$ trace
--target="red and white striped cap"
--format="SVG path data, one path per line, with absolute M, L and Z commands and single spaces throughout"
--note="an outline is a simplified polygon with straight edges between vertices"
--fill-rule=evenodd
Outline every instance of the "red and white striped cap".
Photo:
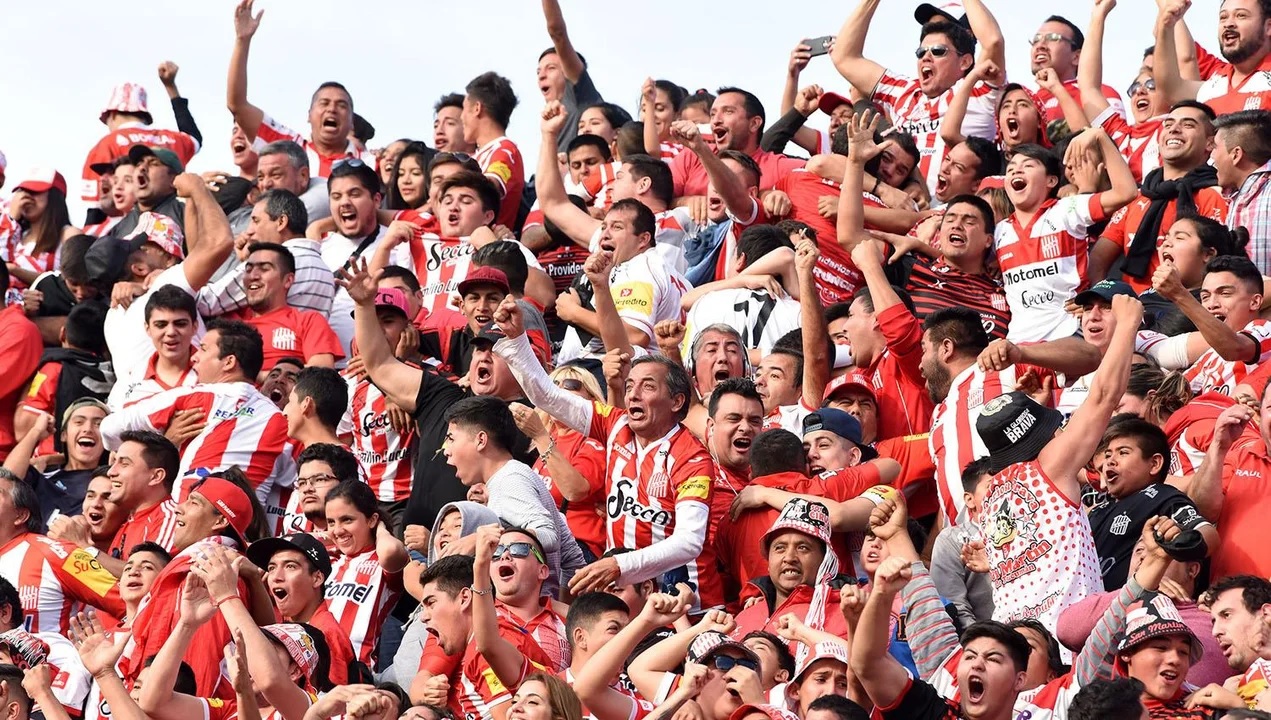
M 145 89 L 139 84 L 127 82 L 113 88 L 110 98 L 107 103 L 99 118 L 102 123 L 106 123 L 108 114 L 112 112 L 120 112 L 141 115 L 145 116 L 145 121 L 148 125 L 152 120 L 147 104 L 147 94 Z

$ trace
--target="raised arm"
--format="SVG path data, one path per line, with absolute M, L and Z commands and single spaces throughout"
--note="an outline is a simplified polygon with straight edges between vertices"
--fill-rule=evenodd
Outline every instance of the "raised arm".
M 557 387 L 535 356 L 524 330 L 522 312 L 515 300 L 509 296 L 501 303 L 494 316 L 494 320 L 506 336 L 495 343 L 494 351 L 507 362 L 509 368 L 532 404 L 567 426 L 585 435 L 589 435 L 593 414 L 592 404 L 576 395 Z M 608 438 L 599 438 L 603 442 Z
M 804 370 L 801 389 L 805 404 L 817 404 L 823 396 L 831 374 L 832 360 L 827 342 L 828 332 L 824 311 L 820 298 L 814 270 L 820 256 L 816 242 L 802 235 L 795 254 L 796 277 L 799 284 L 801 341 L 804 358 Z
M 1222 513 L 1225 497 L 1223 483 L 1227 456 L 1231 447 L 1253 416 L 1253 412 L 1241 403 L 1225 409 L 1216 420 L 1212 440 L 1201 464 L 1188 487 L 1187 494 L 1203 517 L 1212 522 L 1218 522 Z
M 591 238 L 601 223 L 569 202 L 564 186 L 556 152 L 557 140 L 563 129 L 566 119 L 565 108 L 560 102 L 548 102 L 542 113 L 540 151 L 535 183 L 540 207 L 545 217 L 551 221 L 572 240 L 583 248 L 590 249 Z
M 806 68 L 811 58 L 811 48 L 801 41 L 791 52 L 781 103 L 781 117 L 785 118 L 794 110 L 798 110 L 801 116 L 805 119 L 815 110 L 822 91 L 820 87 L 815 85 L 800 89 L 799 81 L 802 70 Z M 814 154 L 818 151 L 816 131 L 801 126 L 794 132 L 793 141 L 809 153 Z M 782 152 L 785 146 L 782 142 L 782 147 L 775 149 L 768 147 L 763 148 L 772 152 Z M 768 132 L 764 133 L 764 139 L 768 140 Z
M 165 61 L 158 67 L 158 74 L 169 98 L 178 130 L 194 138 L 197 144 L 201 146 L 203 139 L 201 133 L 189 109 L 188 99 L 182 97 L 176 84 L 176 77 L 180 68 L 173 61 Z
M 472 618 L 474 638 L 478 651 L 502 683 L 509 688 L 514 688 L 523 681 L 527 663 L 525 656 L 499 633 L 497 615 L 490 572 L 494 549 L 499 543 L 502 530 L 499 523 L 478 528 L 476 535 L 476 544 L 472 601 Z
M 391 401 L 410 413 L 416 411 L 419 392 L 424 379 L 424 372 L 418 368 L 407 365 L 396 358 L 380 325 L 374 304 L 380 272 L 371 275 L 364 258 L 355 258 L 349 268 L 338 271 L 336 283 L 344 287 L 355 304 L 354 313 L 355 338 L 364 367 L 371 380 Z
M 615 306 L 609 284 L 610 274 L 613 268 L 613 253 L 601 250 L 588 257 L 584 264 L 584 271 L 594 290 L 592 301 L 595 311 L 597 329 L 606 349 L 617 349 L 634 358 L 634 344 L 645 346 L 649 343 L 649 338 L 644 332 L 623 322 Z
M 385 573 L 399 573 L 403 571 L 410 561 L 409 553 L 403 542 L 395 536 L 382 517 L 375 531 L 375 543 L 377 560 Z
M 1080 377 L 1096 370 L 1103 359 L 1097 348 L 1081 338 L 1070 337 L 1033 344 L 1016 345 L 1006 340 L 994 340 L 980 355 L 978 362 L 981 369 L 999 371 L 1015 364 L 1026 364 L 1049 369 L 1071 377 Z
M 861 0 L 842 27 L 835 41 L 830 57 L 835 67 L 844 78 L 866 97 L 871 97 L 885 70 L 881 65 L 863 56 L 865 39 L 873 16 L 880 4 L 880 0 Z
M 964 10 L 970 29 L 981 49 L 981 54 L 986 60 L 995 64 L 999 68 L 1006 68 L 1005 45 L 1004 36 L 997 21 L 982 0 L 964 0 Z
M 1072 415 L 1064 431 L 1060 433 L 1044 447 L 1038 457 L 1042 470 L 1068 500 L 1076 504 L 1080 499 L 1080 490 L 1076 475 L 1089 461 L 1100 441 L 1110 419 L 1125 392 L 1137 332 L 1142 320 L 1143 306 L 1138 300 L 1128 296 L 1115 296 L 1111 304 L 1116 325 L 1108 350 L 1092 381 L 1086 400 Z
M 1168 107 L 1179 100 L 1195 98 L 1198 91 L 1203 83 L 1199 78 L 1193 79 L 1184 78 L 1180 65 L 1177 27 L 1183 27 L 1187 37 L 1191 38 L 1182 19 L 1188 4 L 1175 0 L 1169 0 L 1159 8 L 1155 26 L 1155 38 L 1156 42 L 1153 53 L 1153 77 L 1162 106 Z M 1190 43 L 1186 49 L 1192 50 Z
M 1126 161 L 1113 141 L 1101 127 L 1090 127 L 1079 133 L 1070 143 L 1065 156 L 1065 165 L 1091 164 L 1096 165 L 1100 162 L 1100 153 L 1111 187 L 1108 191 L 1096 193 L 1105 216 L 1110 216 L 1117 210 L 1133 201 L 1138 193 L 1138 187 L 1131 170 Z
M 971 72 L 957 87 L 940 124 L 940 135 L 946 146 L 951 148 L 964 141 L 965 137 L 961 130 L 966 113 L 977 82 L 986 81 L 996 87 L 1001 87 L 1005 79 L 1000 65 L 996 64 L 981 51 Z
M 182 264 L 186 280 L 196 292 L 209 282 L 214 274 L 227 260 L 234 249 L 234 239 L 227 217 L 202 179 L 193 173 L 184 173 L 175 178 L 174 185 L 179 197 L 185 198 L 187 242 L 189 253 Z
M 724 202 L 729 213 L 738 218 L 752 218 L 757 208 L 757 200 L 751 195 L 742 181 L 710 148 L 701 137 L 696 124 L 688 121 L 678 120 L 671 124 L 671 138 L 683 144 L 699 158 L 713 186 Z
M 149 668 L 149 673 L 137 700 L 141 709 L 153 720 L 186 720 L 203 717 L 203 703 L 193 696 L 177 693 L 173 690 L 181 664 L 196 631 L 216 613 L 213 602 L 203 581 L 191 574 L 186 577 L 181 595 L 179 616 Z
M 663 593 L 654 593 L 649 595 L 641 612 L 627 624 L 611 639 L 602 645 L 574 677 L 573 689 L 598 720 L 626 720 L 631 716 L 632 704 L 636 702 L 631 696 L 613 689 L 612 684 L 618 678 L 629 655 L 648 634 L 679 619 L 688 608 L 679 602 L 679 598 Z M 657 689 L 665 671 L 650 669 L 644 673 L 637 671 L 631 674 L 632 680 L 639 687 Z M 653 697 L 656 692 L 644 696 Z M 683 652 L 688 653 L 686 644 Z
M 235 121 L 242 129 L 249 141 L 254 141 L 264 118 L 263 111 L 249 102 L 247 96 L 248 81 L 247 76 L 247 67 L 251 41 L 259 26 L 264 10 L 254 15 L 252 13 L 254 0 L 240 0 L 235 9 L 234 19 L 235 31 L 235 43 L 232 51 L 227 86 L 227 106 Z
M 1258 343 L 1246 333 L 1235 331 L 1207 310 L 1182 284 L 1177 268 L 1171 262 L 1161 263 L 1153 277 L 1153 287 L 1163 296 L 1172 301 L 1195 326 L 1197 330 L 1188 334 L 1187 348 L 1189 358 L 1193 363 L 1206 348 L 1211 348 L 1224 360 L 1251 363 L 1257 363 L 1261 357 Z
M 585 70 L 585 65 L 581 57 L 575 49 L 569 37 L 566 23 L 558 0 L 542 0 L 542 7 L 549 35 L 556 53 L 560 59 L 563 73 L 571 84 L 578 82 Z
M 909 672 L 888 653 L 890 616 L 895 597 L 913 577 L 909 559 L 889 556 L 876 571 L 874 585 L 853 633 L 849 666 L 876 706 L 889 707 L 894 705 L 910 682 Z
M 1084 113 L 1092 120 L 1111 106 L 1103 92 L 1103 47 L 1107 16 L 1116 5 L 1116 0 L 1095 0 L 1089 25 L 1087 29 L 1077 73 L 1077 77 Z
M 1077 132 L 1085 128 L 1089 127 L 1090 123 L 1082 106 L 1067 90 L 1052 68 L 1043 68 L 1037 73 L 1036 78 L 1039 86 L 1047 90 L 1058 103 L 1071 132 Z M 1046 131 L 1045 124 L 1039 130 L 1043 135 Z
M 655 117 L 656 101 L 656 83 L 650 76 L 643 81 L 641 93 L 641 121 L 643 125 L 643 140 L 645 152 L 655 158 L 661 158 L 661 137 L 658 130 Z

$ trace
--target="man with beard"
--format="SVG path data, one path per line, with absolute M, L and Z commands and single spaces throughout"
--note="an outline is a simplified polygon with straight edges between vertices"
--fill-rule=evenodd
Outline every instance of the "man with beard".
M 980 314 L 968 308 L 953 307 L 939 310 L 928 316 L 923 324 L 921 370 L 931 400 L 936 403 L 930 435 L 931 454 L 936 464 L 936 482 L 941 511 L 945 524 L 955 525 L 966 521 L 961 475 L 968 463 L 989 454 L 974 429 L 983 404 L 1000 394 L 1014 390 L 1026 374 L 1032 382 L 1040 383 L 1046 368 L 1069 375 L 1082 375 L 1099 367 L 1101 356 L 1098 349 L 1081 339 L 1069 338 L 1033 345 L 1017 346 L 1003 340 L 994 345 L 993 356 L 983 365 L 976 362 L 989 345 Z M 999 352 L 1005 352 L 1004 360 L 998 361 Z
M 1271 109 L 1271 80 L 1267 72 L 1271 67 L 1271 5 L 1263 0 L 1223 0 L 1218 9 L 1218 37 L 1220 53 L 1227 62 L 1218 63 L 1207 80 L 1182 80 L 1181 94 L 1207 104 L 1219 115 L 1254 109 Z M 1189 5 L 1185 3 L 1173 3 L 1162 6 L 1159 12 L 1177 22 L 1176 32 L 1184 26 L 1181 20 Z
M 127 154 L 135 167 L 134 176 L 134 190 L 135 202 L 131 210 L 116 223 L 105 237 L 122 240 L 132 236 L 141 222 L 142 214 L 148 212 L 161 214 L 171 218 L 183 228 L 185 222 L 184 205 L 179 199 L 175 184 L 176 178 L 185 171 L 184 165 L 176 154 L 170 150 L 142 145 L 132 145 Z M 90 250 L 89 257 L 94 257 L 105 250 L 94 252 L 97 244 L 109 248 L 111 243 L 98 243 Z
M 284 356 L 300 356 L 308 367 L 330 368 L 345 356 L 336 335 L 325 317 L 313 311 L 295 309 L 288 303 L 288 292 L 296 277 L 295 257 L 284 245 L 257 242 L 249 245 L 243 276 L 248 307 L 242 314 L 246 322 L 259 331 L 264 341 L 263 367 L 271 367 Z M 264 381 L 263 374 L 256 381 Z
M 408 524 L 432 526 L 441 507 L 448 503 L 466 499 L 468 490 L 457 478 L 442 452 L 448 427 L 444 417 L 446 409 L 465 397 L 476 395 L 494 396 L 509 402 L 523 399 L 524 395 L 504 360 L 493 352 L 492 345 L 503 335 L 496 325 L 487 325 L 474 339 L 473 358 L 467 374 L 468 388 L 464 388 L 430 370 L 408 365 L 395 358 L 381 325 L 376 308 L 377 284 L 368 271 L 364 261 L 356 261 L 350 271 L 340 271 L 338 282 L 355 304 L 354 321 L 357 345 L 368 377 L 388 399 L 414 417 L 418 440 L 413 487 L 403 520 Z M 510 449 L 513 457 L 527 463 L 533 460 L 528 439 L 518 432 Z
M 1161 166 L 1147 174 L 1137 198 L 1116 212 L 1091 250 L 1087 278 L 1091 281 L 1122 277 L 1138 294 L 1151 287 L 1152 276 L 1160 263 L 1157 248 L 1164 240 L 1176 217 L 1203 216 L 1222 222 L 1228 213 L 1228 203 L 1218 186 L 1217 171 L 1207 163 L 1214 149 L 1214 113 L 1207 105 L 1193 101 L 1183 101 L 1174 105 L 1161 123 L 1159 135 Z
M 337 161 L 350 158 L 373 164 L 374 157 L 359 148 L 350 136 L 353 126 L 354 108 L 350 93 L 338 82 L 323 82 L 314 93 L 309 110 L 310 138 L 283 125 L 247 100 L 247 67 L 251 41 L 258 29 L 263 12 L 252 14 L 254 0 L 239 0 L 234 13 L 235 38 L 227 84 L 227 103 L 236 123 L 258 151 L 270 143 L 286 140 L 300 144 L 310 156 L 309 168 L 316 168 L 317 177 L 328 178 Z
M 1192 698 L 1195 703 L 1208 708 L 1266 710 L 1271 709 L 1271 688 L 1267 685 L 1271 678 L 1271 584 L 1266 579 L 1248 575 L 1238 575 L 1221 579 L 1208 591 L 1209 608 L 1213 618 L 1213 634 L 1229 666 L 1236 674 L 1221 685 L 1211 684 L 1199 690 Z
M 327 550 L 312 534 L 294 533 L 276 538 L 266 538 L 251 544 L 246 553 L 249 560 L 265 572 L 265 584 L 283 621 L 310 625 L 322 632 L 329 652 L 330 681 L 336 685 L 348 684 L 350 667 L 355 658 L 352 646 L 347 635 L 324 601 L 324 582 L 331 575 L 332 567 Z

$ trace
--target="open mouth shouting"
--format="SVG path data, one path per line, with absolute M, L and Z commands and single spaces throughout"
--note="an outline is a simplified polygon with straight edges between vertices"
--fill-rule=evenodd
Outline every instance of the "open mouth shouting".
M 1220 44 L 1224 47 L 1239 45 L 1240 40 L 1240 33 L 1233 28 L 1229 28 L 1220 33 Z
M 955 230 L 948 233 L 944 241 L 947 246 L 955 248 L 965 248 L 967 245 L 967 237 L 960 231 Z
M 922 62 L 919 67 L 919 78 L 920 82 L 925 83 L 929 82 L 935 77 L 936 71 L 933 64 L 929 62 Z
M 973 673 L 968 677 L 966 686 L 963 688 L 965 692 L 964 697 L 970 704 L 979 704 L 985 699 L 985 684 L 983 678 L 977 674 Z
M 1140 97 L 1134 101 L 1133 105 L 1136 110 L 1143 112 L 1147 112 L 1150 106 L 1150 99 L 1146 97 Z
M 1022 175 L 1015 175 L 1008 179 L 1007 184 L 1007 188 L 1018 193 L 1024 192 L 1028 186 L 1028 180 Z
M 641 403 L 629 401 L 627 410 L 628 416 L 631 420 L 639 422 L 645 420 L 648 416 L 647 409 Z

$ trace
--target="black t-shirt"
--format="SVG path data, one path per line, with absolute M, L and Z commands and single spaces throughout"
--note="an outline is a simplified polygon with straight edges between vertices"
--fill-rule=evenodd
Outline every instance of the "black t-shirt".
M 85 493 L 95 470 L 58 470 L 41 476 L 35 481 L 35 491 L 46 523 L 53 518 L 55 513 L 68 516 L 75 516 L 81 514 Z
M 468 489 L 456 477 L 454 467 L 449 465 L 442 450 L 448 426 L 446 415 L 449 408 L 462 399 L 473 396 L 470 391 L 464 389 L 430 369 L 425 369 L 420 383 L 414 416 L 418 433 L 418 443 L 411 494 L 404 513 L 405 524 L 416 524 L 431 528 L 440 509 L 448 503 L 466 500 Z M 528 438 L 518 431 L 512 452 L 515 459 L 532 465 L 537 456 Z M 525 400 L 518 400 L 525 404 L 530 404 Z
M 43 298 L 36 313 L 36 317 L 63 317 L 68 315 L 70 311 L 77 303 L 59 272 L 45 274 L 39 277 L 32 287 L 43 294 Z M 93 302 L 104 306 L 107 299 L 100 296 L 84 302 Z
M 1119 500 L 1106 496 L 1089 512 L 1089 520 L 1101 564 L 1101 570 L 1105 588 L 1109 592 L 1118 590 L 1125 585 L 1133 549 L 1147 521 L 1154 516 L 1171 516 L 1183 530 L 1195 529 L 1205 522 L 1190 499 L 1175 487 L 1164 483 L 1152 483 L 1138 492 Z
M 891 709 L 882 711 L 882 715 L 885 720 L 959 720 L 965 717 L 962 713 L 959 703 L 942 697 L 932 686 L 920 680 L 913 680 Z

